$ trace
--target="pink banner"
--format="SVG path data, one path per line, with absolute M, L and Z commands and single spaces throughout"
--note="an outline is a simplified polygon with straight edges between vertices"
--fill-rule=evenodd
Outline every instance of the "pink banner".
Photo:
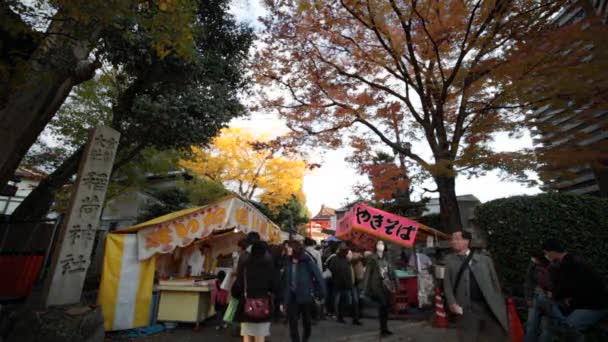
M 352 211 L 348 211 L 345 215 L 338 223 L 336 230 L 336 237 L 342 240 L 346 240 L 359 247 L 369 250 L 373 249 L 378 239 L 375 237 L 365 233 L 358 230 L 353 229 L 352 223 L 353 221 L 353 216 Z
M 414 245 L 415 239 L 418 229 L 422 224 L 410 219 L 392 214 L 362 204 L 358 204 L 350 210 L 346 217 L 350 217 L 350 230 L 353 231 L 355 230 L 372 236 L 378 239 L 387 240 L 410 248 Z

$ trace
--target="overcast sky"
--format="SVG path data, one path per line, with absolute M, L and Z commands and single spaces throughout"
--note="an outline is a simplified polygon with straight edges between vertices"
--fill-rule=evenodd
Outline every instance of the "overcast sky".
M 321 162 L 321 167 L 306 175 L 304 181 L 304 190 L 307 200 L 308 207 L 313 215 L 318 212 L 322 204 L 334 208 L 338 208 L 354 197 L 352 189 L 356 183 L 363 182 L 367 179 L 359 174 L 343 159 L 349 155 L 349 151 L 345 148 L 336 150 L 325 151 L 322 157 L 320 151 L 310 151 L 314 162 Z M 463 177 L 457 177 L 456 189 L 457 195 L 472 194 L 483 202 L 498 198 L 524 194 L 533 194 L 541 191 L 537 187 L 531 188 L 517 183 L 502 181 L 497 172 L 492 172 L 485 176 L 471 179 Z M 279 134 L 288 130 L 282 121 L 271 113 L 252 113 L 249 119 L 241 119 L 233 121 L 231 125 L 247 128 L 255 132 Z M 249 23 L 258 30 L 262 29 L 257 19 L 265 13 L 260 0 L 234 0 L 232 9 L 238 19 Z M 531 140 L 528 136 L 518 139 L 511 139 L 505 135 L 496 136 L 494 146 L 497 150 L 508 151 L 531 146 Z M 413 150 L 417 152 L 425 148 L 422 144 L 413 143 Z M 435 187 L 431 180 L 423 185 L 429 189 Z M 415 197 L 421 193 L 415 189 Z

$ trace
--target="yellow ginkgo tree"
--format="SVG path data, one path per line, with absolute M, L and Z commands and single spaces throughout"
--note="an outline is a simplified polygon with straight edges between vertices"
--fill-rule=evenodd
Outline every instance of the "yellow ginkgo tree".
M 274 211 L 290 201 L 293 196 L 304 203 L 303 184 L 303 178 L 307 169 L 307 162 L 292 153 L 285 153 L 285 146 L 280 143 L 280 139 L 272 139 L 267 135 L 256 136 L 250 131 L 239 128 L 226 128 L 219 134 L 208 148 L 200 147 L 193 147 L 191 158 L 180 161 L 181 166 L 190 170 L 201 177 L 207 178 L 220 183 L 247 199 L 257 199 Z

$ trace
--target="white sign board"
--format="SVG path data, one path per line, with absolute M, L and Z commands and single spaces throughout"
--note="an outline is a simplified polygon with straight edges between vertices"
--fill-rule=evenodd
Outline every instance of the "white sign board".
M 76 183 L 72 193 L 71 200 L 54 255 L 46 288 L 46 306 L 72 304 L 80 302 L 82 290 L 90 260 L 96 233 L 100 223 L 100 218 L 120 136 L 118 132 L 106 126 L 98 126 L 92 132 L 81 160 Z

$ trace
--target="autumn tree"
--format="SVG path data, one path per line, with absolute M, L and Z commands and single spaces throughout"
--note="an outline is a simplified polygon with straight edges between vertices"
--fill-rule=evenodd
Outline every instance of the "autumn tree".
M 271 139 L 266 136 L 256 136 L 244 129 L 236 128 L 223 129 L 222 134 L 212 140 L 210 148 L 194 147 L 192 157 L 183 161 L 181 165 L 198 175 L 221 183 L 241 196 L 247 199 L 257 199 L 272 211 L 278 210 L 281 206 L 289 202 L 292 196 L 296 196 L 300 201 L 304 202 L 304 195 L 302 190 L 303 178 L 307 168 L 306 162 L 289 153 L 285 154 L 285 147 L 276 139 Z
M 538 100 L 540 94 L 542 99 L 535 107 L 533 113 L 529 117 L 530 124 L 535 128 L 537 147 L 537 153 L 539 161 L 539 177 L 553 189 L 567 188 L 580 182 L 581 177 L 584 181 L 598 184 L 600 196 L 608 196 L 608 138 L 605 133 L 608 129 L 608 80 L 605 76 L 605 72 L 608 68 L 608 26 L 605 19 L 608 10 L 601 3 L 590 1 L 572 1 L 553 19 L 556 25 L 552 29 L 538 33 L 538 37 L 523 44 L 517 54 L 517 63 L 513 63 L 513 74 L 521 80 L 519 92 L 522 102 Z M 542 68 L 534 67 L 542 64 Z
M 168 52 L 162 59 L 158 55 L 153 41 L 145 35 L 135 36 L 128 39 L 118 32 L 106 34 L 104 41 L 106 59 L 117 67 L 105 71 L 96 78 L 77 87 L 50 126 L 50 134 L 61 142 L 61 147 L 69 154 L 55 163 L 54 171 L 26 198 L 12 215 L 11 220 L 36 220 L 45 216 L 53 201 L 56 190 L 62 187 L 76 172 L 87 134 L 88 129 L 98 124 L 106 124 L 119 131 L 121 135 L 114 170 L 118 170 L 139 157 L 144 150 L 189 149 L 192 144 L 207 144 L 232 118 L 244 114 L 244 108 L 238 97 L 247 88 L 249 81 L 243 70 L 249 48 L 253 40 L 253 34 L 250 28 L 238 24 L 229 12 L 228 0 L 215 0 L 195 2 L 195 15 L 188 24 L 194 30 L 192 38 L 196 51 L 188 59 L 175 52 Z
M 263 105 L 277 110 L 293 130 L 336 146 L 343 144 L 349 130 L 361 127 L 373 133 L 383 144 L 414 163 L 434 180 L 439 194 L 442 226 L 452 230 L 461 227 L 455 184 L 457 175 L 475 175 L 497 168 L 522 180 L 527 180 L 526 170 L 533 169 L 534 155 L 530 149 L 508 152 L 495 151 L 491 147 L 494 135 L 500 132 L 517 133 L 526 123 L 527 110 L 551 100 L 557 92 L 546 96 L 535 91 L 536 96 L 523 97 L 521 84 L 533 85 L 533 72 L 558 72 L 563 62 L 558 54 L 550 55 L 553 65 L 547 65 L 545 56 L 531 53 L 531 46 L 544 42 L 542 35 L 555 27 L 552 19 L 568 1 L 528 0 L 524 1 L 348 0 L 326 2 L 302 1 L 268 1 L 269 15 L 265 20 L 266 32 L 263 48 L 256 57 L 258 80 L 270 90 L 263 93 Z M 417 150 L 412 142 L 423 142 L 424 148 Z M 394 131 L 395 121 L 400 130 Z M 559 38 L 551 42 L 559 45 Z
M 311 216 L 305 202 L 293 194 L 289 201 L 271 210 L 268 206 L 260 202 L 252 201 L 250 202 L 272 221 L 278 225 L 282 230 L 287 232 L 291 230 L 294 232 L 298 232 L 298 227 L 305 226 L 310 222 L 310 218 Z
M 196 7 L 192 0 L 92 0 L 88 1 L 46 0 L 5 0 L 0 2 L 0 89 L 0 135 L 4 143 L 0 146 L 0 186 L 5 185 L 30 147 L 64 102 L 74 86 L 92 78 L 105 60 L 106 47 L 103 43 L 108 35 L 121 35 L 128 40 L 136 40 L 144 35 L 159 58 L 172 53 L 187 56 L 193 52 L 192 37 L 192 25 L 186 25 L 193 19 Z

